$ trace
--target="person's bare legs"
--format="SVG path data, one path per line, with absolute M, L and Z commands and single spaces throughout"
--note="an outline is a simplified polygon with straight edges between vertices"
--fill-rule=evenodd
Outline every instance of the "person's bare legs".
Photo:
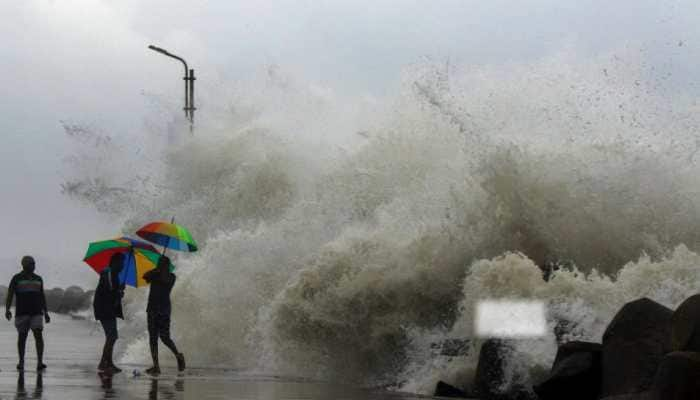
M 115 367 L 112 360 L 113 354 L 113 350 L 116 339 L 111 337 L 106 337 L 101 359 L 98 369 L 107 372 L 121 372 L 121 370 Z
M 108 348 L 107 358 L 108 364 L 111 369 L 114 373 L 118 373 L 123 371 L 119 368 L 114 364 L 113 360 L 113 356 L 114 346 L 116 342 L 117 338 L 113 338 L 115 339 L 112 339 Z
M 18 352 L 19 362 L 17 365 L 17 370 L 24 370 L 24 361 L 25 357 L 26 343 L 28 335 L 28 331 L 21 332 L 21 330 L 18 334 Z
M 161 333 L 160 337 L 163 343 L 172 351 L 175 356 L 177 360 L 178 365 L 178 369 L 180 372 L 184 371 L 186 366 L 185 363 L 184 355 L 179 352 L 174 342 L 168 334 Z
M 150 339 L 150 350 L 153 363 L 152 367 L 146 370 L 146 373 L 153 375 L 157 375 L 160 374 L 159 362 L 158 355 L 158 350 L 157 337 Z
M 44 370 L 47 366 L 43 362 L 44 345 L 43 334 L 43 329 L 39 328 L 35 329 L 31 329 L 34 336 L 36 346 L 37 356 L 37 370 L 40 371 Z
M 98 369 L 100 370 L 104 370 L 108 367 L 107 358 L 108 348 L 110 340 L 109 338 L 106 338 L 103 347 L 103 349 L 99 365 L 98 364 Z

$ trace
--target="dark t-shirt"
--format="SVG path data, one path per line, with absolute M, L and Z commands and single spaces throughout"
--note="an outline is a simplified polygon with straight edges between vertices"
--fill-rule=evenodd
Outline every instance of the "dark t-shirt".
M 29 315 L 42 315 L 45 308 L 45 299 L 43 289 L 43 282 L 41 277 L 33 273 L 21 272 L 13 276 L 10 284 L 9 289 L 14 291 L 16 299 L 15 310 L 16 316 Z
M 117 318 L 124 319 L 121 301 L 124 289 L 117 279 L 113 280 L 109 269 L 100 274 L 100 279 L 94 295 L 93 302 L 94 315 L 96 320 L 107 320 Z
M 173 273 L 168 273 L 164 280 L 161 278 L 160 274 L 155 273 L 147 276 L 150 278 L 150 287 L 147 308 L 147 313 L 170 314 L 171 312 L 171 308 L 170 293 L 175 283 L 176 277 Z

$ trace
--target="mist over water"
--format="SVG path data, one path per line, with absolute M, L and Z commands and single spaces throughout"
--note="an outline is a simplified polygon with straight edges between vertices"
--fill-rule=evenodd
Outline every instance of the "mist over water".
M 606 324 L 623 303 L 645 295 L 672 308 L 697 290 L 700 277 L 697 249 L 700 208 L 696 134 L 700 121 L 694 99 L 666 93 L 663 79 L 653 75 L 632 53 L 585 61 L 567 53 L 528 64 L 476 67 L 424 60 L 405 68 L 398 92 L 384 98 L 343 96 L 325 87 L 298 81 L 272 66 L 246 82 L 231 82 L 203 93 L 211 111 L 202 115 L 194 137 L 187 136 L 184 126 L 157 122 L 172 117 L 157 111 L 138 139 L 69 125 L 65 131 L 76 139 L 75 156 L 67 160 L 65 193 L 123 220 L 124 232 L 132 232 L 145 221 L 173 217 L 191 230 L 202 251 L 179 256 L 173 320 L 176 339 L 194 365 L 216 364 L 275 373 L 307 376 L 430 393 L 438 379 L 469 383 L 477 360 L 479 340 L 467 357 L 442 357 L 429 345 L 450 338 L 473 338 L 475 304 L 484 299 L 531 299 L 546 302 L 551 333 L 557 319 L 569 321 L 568 339 L 599 340 Z M 553 333 L 540 339 L 519 341 L 513 348 L 512 382 L 531 382 L 550 365 L 557 347 Z M 146 319 L 138 309 L 146 293 L 131 290 L 126 308 L 136 328 Z M 144 336 L 130 343 L 124 358 L 144 362 L 148 353 Z M 563 265 L 550 282 L 544 282 L 538 264 Z M 126 164 L 139 168 L 136 176 L 119 167 Z

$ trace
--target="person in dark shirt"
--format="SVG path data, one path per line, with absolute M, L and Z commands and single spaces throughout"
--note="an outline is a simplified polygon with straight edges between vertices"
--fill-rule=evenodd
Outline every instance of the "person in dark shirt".
M 184 355 L 180 353 L 170 336 L 170 322 L 171 308 L 170 293 L 175 283 L 176 277 L 169 269 L 170 263 L 169 257 L 161 256 L 155 269 L 147 272 L 143 277 L 150 285 L 147 307 L 147 317 L 149 338 L 151 355 L 153 360 L 153 367 L 149 368 L 146 372 L 152 375 L 156 375 L 160 373 L 158 354 L 158 336 L 174 354 L 177 360 L 179 371 L 184 371 L 185 367 L 185 362 Z
M 8 321 L 12 319 L 12 312 L 10 311 L 14 297 L 16 296 L 15 317 L 15 326 L 18 332 L 18 348 L 19 362 L 16 369 L 23 371 L 26 342 L 30 328 L 34 336 L 37 354 L 37 370 L 42 371 L 47 367 L 43 362 L 44 343 L 42 334 L 44 321 L 49 324 L 50 320 L 43 289 L 43 282 L 41 277 L 34 273 L 35 267 L 35 260 L 30 256 L 24 256 L 21 261 L 23 271 L 13 276 L 8 289 L 6 301 L 6 317 Z
M 122 307 L 122 299 L 124 291 L 124 286 L 120 284 L 119 275 L 123 267 L 125 257 L 123 254 L 117 253 L 111 257 L 109 267 L 102 271 L 100 275 L 99 282 L 94 294 L 93 305 L 95 319 L 101 322 L 105 335 L 105 343 L 103 348 L 102 357 L 98 369 L 103 372 L 108 373 L 118 373 L 122 370 L 113 364 L 113 350 L 118 337 L 117 322 L 117 318 L 124 319 Z

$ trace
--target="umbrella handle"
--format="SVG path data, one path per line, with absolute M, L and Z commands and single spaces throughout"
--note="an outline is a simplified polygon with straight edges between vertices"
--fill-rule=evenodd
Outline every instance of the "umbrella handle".
M 167 245 L 169 245 L 170 239 L 169 235 L 166 244 L 163 249 L 162 256 L 166 256 L 165 255 L 167 249 Z M 171 224 L 174 224 L 175 218 L 175 216 L 174 215 L 171 219 Z

